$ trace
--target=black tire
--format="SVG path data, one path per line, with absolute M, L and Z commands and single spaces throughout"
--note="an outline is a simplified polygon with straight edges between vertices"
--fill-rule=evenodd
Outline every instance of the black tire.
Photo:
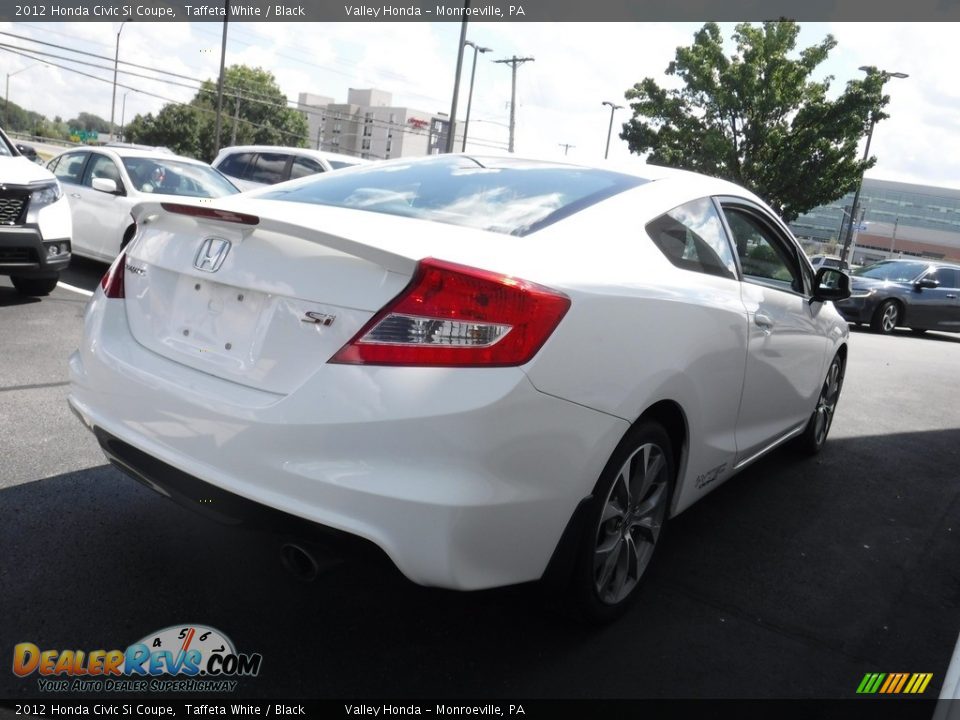
M 20 294 L 30 296 L 45 296 L 54 290 L 57 285 L 59 278 L 59 274 L 51 278 L 46 277 L 42 278 L 30 278 L 15 276 L 11 276 L 11 282 Z
M 897 301 L 891 299 L 885 301 L 878 307 L 873 316 L 870 324 L 871 330 L 878 333 L 887 334 L 892 333 L 895 328 L 900 321 L 902 316 L 901 307 Z
M 637 595 L 659 540 L 668 515 L 675 479 L 675 472 L 671 441 L 663 427 L 654 422 L 639 422 L 630 430 L 613 453 L 595 487 L 573 573 L 571 592 L 580 618 L 592 623 L 610 622 L 624 613 Z
M 830 429 L 842 388 L 845 371 L 845 361 L 839 354 L 834 357 L 828 370 L 815 408 L 802 435 L 798 437 L 797 445 L 798 449 L 807 454 L 812 455 L 819 453 L 826 441 Z

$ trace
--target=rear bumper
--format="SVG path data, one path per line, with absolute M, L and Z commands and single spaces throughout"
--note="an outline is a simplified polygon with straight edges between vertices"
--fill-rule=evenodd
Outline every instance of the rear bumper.
M 38 228 L 28 227 L 8 227 L 0 228 L 0 274 L 29 277 L 50 276 L 67 268 L 71 257 L 70 238 L 43 239 Z M 49 254 L 50 245 L 56 245 L 60 252 L 53 256 Z
M 609 455 L 628 427 L 623 420 L 538 392 L 519 368 L 449 369 L 324 366 L 290 396 L 266 393 L 214 377 L 166 359 L 140 346 L 129 333 L 123 301 L 108 300 L 98 291 L 87 310 L 84 345 L 70 358 L 70 405 L 97 434 L 109 454 L 183 504 L 228 522 L 259 516 L 252 506 L 261 506 L 364 538 L 379 546 L 409 578 L 422 584 L 461 589 L 476 589 L 540 579 L 578 502 L 589 494 Z

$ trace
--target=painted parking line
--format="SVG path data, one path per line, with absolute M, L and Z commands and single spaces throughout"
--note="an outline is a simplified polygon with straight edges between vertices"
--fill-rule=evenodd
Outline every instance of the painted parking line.
M 92 297 L 94 293 L 90 291 L 70 285 L 66 283 L 62 282 L 58 282 L 57 286 L 64 289 L 81 294 L 88 297 Z

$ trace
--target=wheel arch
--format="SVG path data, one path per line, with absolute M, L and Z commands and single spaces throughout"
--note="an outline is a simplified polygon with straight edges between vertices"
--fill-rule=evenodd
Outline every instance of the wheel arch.
M 663 427 L 671 442 L 671 451 L 675 472 L 673 494 L 668 512 L 668 517 L 673 515 L 673 506 L 677 496 L 677 484 L 683 476 L 685 459 L 687 454 L 689 432 L 687 418 L 680 404 L 673 400 L 664 399 L 656 402 L 643 410 L 621 437 L 616 446 L 618 449 L 624 438 L 640 424 L 649 421 L 655 422 Z M 573 512 L 565 528 L 541 579 L 547 586 L 555 588 L 563 586 L 570 580 L 576 560 L 576 549 L 579 545 L 587 526 L 586 517 L 595 492 L 591 488 L 591 493 L 581 500 Z M 611 452 L 611 459 L 616 451 Z

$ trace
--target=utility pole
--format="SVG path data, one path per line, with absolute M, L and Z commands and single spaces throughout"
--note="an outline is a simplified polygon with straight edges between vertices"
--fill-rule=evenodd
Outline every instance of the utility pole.
M 516 85 L 517 69 L 518 65 L 535 60 L 533 57 L 518 58 L 515 54 L 512 58 L 493 61 L 500 64 L 507 64 L 511 65 L 512 73 L 512 88 L 510 108 L 509 142 L 508 151 L 514 153 L 515 128 L 516 104 Z
M 455 75 L 455 80 L 450 113 L 449 127 L 444 150 L 445 153 L 453 153 L 455 144 L 455 133 L 456 117 L 460 79 L 462 67 L 468 20 L 469 16 L 467 12 L 470 6 L 470 0 L 464 0 L 464 12 L 461 26 Z
M 217 101 L 217 109 L 215 127 L 214 148 L 213 153 L 214 157 L 219 153 L 220 147 L 220 135 L 222 124 L 222 113 L 225 65 L 225 56 L 227 41 L 227 37 L 228 21 L 230 13 L 230 0 L 224 0 L 225 13 L 223 25 L 220 67 L 218 82 Z
M 564 148 L 565 152 L 565 156 L 567 156 L 569 148 L 575 147 L 577 146 L 570 144 L 562 143 L 558 143 L 559 146 Z
M 236 144 L 237 126 L 239 122 L 239 109 L 242 96 L 241 90 L 238 88 L 235 98 L 235 110 L 231 135 L 231 146 L 237 145 Z

